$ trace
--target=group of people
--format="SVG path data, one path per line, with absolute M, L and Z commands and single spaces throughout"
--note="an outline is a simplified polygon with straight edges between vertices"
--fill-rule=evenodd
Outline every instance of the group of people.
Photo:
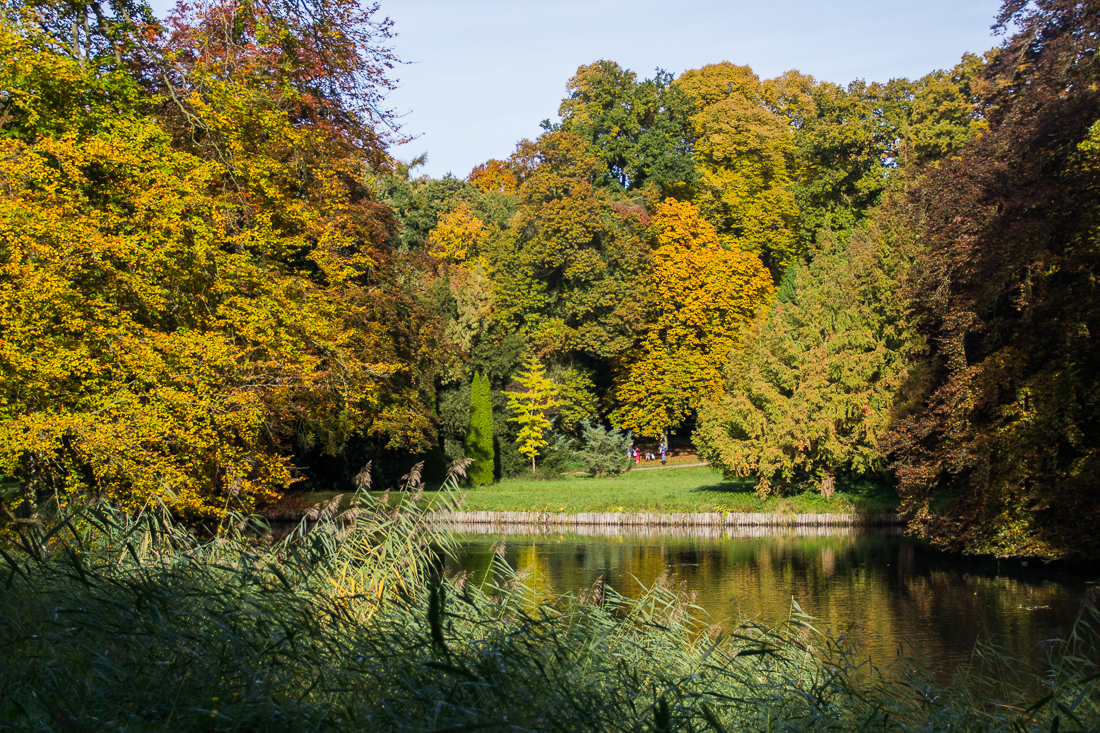
M 628 450 L 628 457 L 634 459 L 635 465 L 639 465 L 643 457 L 647 462 L 657 460 L 657 457 L 652 450 L 648 449 L 644 452 L 639 448 L 631 444 Z M 662 442 L 658 448 L 660 459 L 663 465 L 667 465 L 667 457 L 668 449 L 666 444 Z

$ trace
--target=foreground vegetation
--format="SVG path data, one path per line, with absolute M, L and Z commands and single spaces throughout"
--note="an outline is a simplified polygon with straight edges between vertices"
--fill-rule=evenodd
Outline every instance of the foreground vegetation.
M 746 730 L 1018 731 L 1091 730 L 1100 723 L 1096 654 L 1100 618 L 1089 610 L 1037 666 L 983 649 L 978 667 L 944 687 L 917 663 L 903 658 L 875 667 L 846 639 L 824 635 L 794 606 L 788 622 L 774 629 L 745 624 L 721 633 L 695 618 L 690 603 L 659 583 L 634 601 L 602 589 L 541 604 L 504 565 L 496 569 L 508 581 L 488 595 L 457 578 L 441 578 L 439 561 L 452 540 L 426 523 L 410 503 L 387 511 L 362 494 L 343 518 L 321 509 L 313 532 L 299 531 L 280 544 L 263 544 L 230 529 L 204 541 L 176 527 L 160 511 L 133 518 L 107 510 L 73 514 L 46 534 L 31 529 L 3 553 L 4 596 L 0 608 L 0 723 L 22 730 L 368 730 L 407 731 L 463 730 L 722 731 Z

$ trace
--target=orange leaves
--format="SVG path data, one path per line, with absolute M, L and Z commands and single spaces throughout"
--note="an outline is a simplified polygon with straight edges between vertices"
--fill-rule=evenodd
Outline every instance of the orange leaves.
M 618 365 L 613 395 L 620 406 L 611 416 L 619 426 L 649 436 L 658 436 L 665 430 L 680 424 L 705 399 L 721 392 L 721 369 L 731 351 L 740 346 L 740 329 L 771 301 L 774 291 L 769 274 L 756 255 L 723 249 L 715 232 L 692 204 L 670 199 L 656 207 L 650 229 L 656 246 L 647 285 L 647 330 Z
M 514 194 L 518 192 L 518 180 L 510 165 L 504 161 L 496 160 L 490 160 L 485 163 L 477 165 L 466 178 L 480 193 L 493 193 Z

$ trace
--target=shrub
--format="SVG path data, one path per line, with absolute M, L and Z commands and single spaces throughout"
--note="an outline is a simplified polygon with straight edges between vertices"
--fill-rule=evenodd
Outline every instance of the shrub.
M 624 432 L 614 429 L 608 430 L 600 425 L 593 425 L 587 421 L 581 421 L 581 431 L 580 446 L 574 450 L 575 458 L 587 472 L 595 476 L 603 476 L 617 474 L 627 469 L 631 463 L 627 453 L 632 441 L 631 431 Z

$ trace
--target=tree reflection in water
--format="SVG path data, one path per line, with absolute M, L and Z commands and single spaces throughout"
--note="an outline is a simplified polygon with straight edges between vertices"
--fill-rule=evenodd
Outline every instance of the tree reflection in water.
M 493 582 L 491 544 L 504 537 L 507 564 L 524 574 L 537 598 L 587 590 L 600 578 L 624 596 L 634 597 L 667 572 L 669 581 L 696 595 L 696 602 L 709 616 L 709 622 L 725 624 L 745 617 L 771 623 L 787 618 L 793 600 L 819 620 L 818 628 L 853 632 L 861 650 L 879 664 L 894 660 L 899 650 L 922 656 L 939 669 L 952 670 L 970 660 L 976 640 L 991 639 L 1017 654 L 1028 655 L 1042 641 L 1067 628 L 1079 610 L 1087 589 L 1087 577 L 1062 569 L 946 554 L 892 529 L 863 530 L 840 527 L 692 527 L 632 528 L 628 535 L 616 527 L 585 526 L 537 533 L 531 526 L 461 526 L 463 551 L 451 571 L 465 570 L 477 585 Z

